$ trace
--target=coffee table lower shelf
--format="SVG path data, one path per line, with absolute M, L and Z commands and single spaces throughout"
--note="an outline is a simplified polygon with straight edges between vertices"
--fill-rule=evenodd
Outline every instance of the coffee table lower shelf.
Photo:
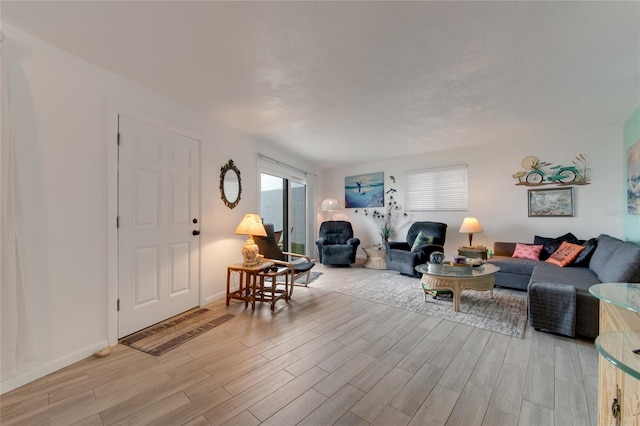
M 441 291 L 449 291 L 453 293 L 453 307 L 456 312 L 460 312 L 460 299 L 461 293 L 465 290 L 489 291 L 492 298 L 495 281 L 494 273 L 501 270 L 494 265 L 487 264 L 479 268 L 475 268 L 469 273 L 462 274 L 446 273 L 430 273 L 427 265 L 420 265 L 416 267 L 417 271 L 422 273 L 421 283 L 425 294 L 425 302 L 426 300 L 426 295 Z

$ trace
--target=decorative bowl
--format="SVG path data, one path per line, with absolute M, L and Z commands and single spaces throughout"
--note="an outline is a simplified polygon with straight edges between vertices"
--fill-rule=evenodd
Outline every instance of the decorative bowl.
M 452 256 L 452 263 L 454 264 L 463 265 L 461 264 L 466 264 L 467 258 L 464 256 Z
M 435 251 L 431 253 L 429 260 L 430 263 L 438 265 L 443 263 L 445 258 L 444 254 L 439 251 Z

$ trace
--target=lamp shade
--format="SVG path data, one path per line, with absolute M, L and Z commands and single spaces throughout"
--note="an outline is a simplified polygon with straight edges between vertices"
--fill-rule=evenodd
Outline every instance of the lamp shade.
M 459 231 L 461 233 L 468 233 L 469 239 L 469 246 L 472 246 L 473 233 L 483 232 L 483 230 L 477 219 L 474 217 L 465 217 Z
M 259 262 L 257 256 L 259 252 L 259 248 L 255 243 L 252 236 L 267 236 L 266 231 L 258 214 L 246 214 L 234 232 L 237 235 L 247 235 L 248 237 L 244 245 L 242 246 L 241 251 L 243 258 L 243 266 L 256 266 Z
M 459 231 L 461 233 L 475 233 L 484 232 L 480 224 L 477 219 L 478 218 L 472 217 L 465 217 Z
M 324 211 L 335 211 L 340 209 L 340 207 L 338 201 L 334 198 L 327 198 L 322 201 L 321 206 L 321 210 Z
M 234 232 L 235 235 L 246 235 L 267 236 L 266 232 L 262 223 L 260 216 L 257 214 L 250 213 L 246 214 L 240 223 L 237 227 Z

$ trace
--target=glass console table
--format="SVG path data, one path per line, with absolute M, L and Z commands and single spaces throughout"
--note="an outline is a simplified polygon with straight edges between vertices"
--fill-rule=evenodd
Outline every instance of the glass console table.
M 625 330 L 605 332 L 597 337 L 595 341 L 596 350 L 609 362 L 635 378 L 640 380 L 640 329 L 636 330 Z M 622 283 L 604 283 L 591 286 L 589 290 L 593 296 L 608 303 L 635 313 L 640 313 L 640 284 Z

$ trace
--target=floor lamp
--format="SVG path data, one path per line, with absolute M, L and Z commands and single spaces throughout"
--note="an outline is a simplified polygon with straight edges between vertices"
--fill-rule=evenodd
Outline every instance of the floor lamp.
M 330 220 L 333 220 L 333 211 L 335 211 L 339 210 L 339 205 L 338 201 L 334 198 L 327 198 L 322 201 L 321 206 L 321 210 L 324 211 L 329 211 L 330 213 Z

